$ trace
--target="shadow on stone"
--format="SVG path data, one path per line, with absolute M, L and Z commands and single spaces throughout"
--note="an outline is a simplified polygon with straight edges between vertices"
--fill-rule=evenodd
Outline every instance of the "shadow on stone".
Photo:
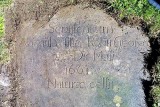
M 160 55 L 159 46 L 160 48 L 160 37 L 159 39 L 160 34 L 159 33 L 157 38 L 150 38 L 150 42 L 149 40 L 151 46 L 150 46 L 151 48 L 150 53 L 145 55 L 145 67 L 149 72 L 151 76 L 151 79 L 150 81 L 142 80 L 142 85 L 143 83 L 144 90 L 146 97 L 145 99 L 148 107 L 153 107 L 153 102 L 154 104 L 153 98 L 150 92 L 151 92 L 153 84 L 154 84 L 153 82 L 153 78 L 152 76 L 155 74 L 154 69 L 156 65 L 157 61 L 158 63 L 158 58 Z

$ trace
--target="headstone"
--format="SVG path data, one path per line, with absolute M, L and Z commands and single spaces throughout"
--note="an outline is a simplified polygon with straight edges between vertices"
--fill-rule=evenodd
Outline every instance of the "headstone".
M 148 39 L 138 27 L 132 27 L 126 26 L 120 27 L 114 19 L 98 8 L 85 8 L 81 5 L 77 5 L 75 6 L 70 6 L 60 9 L 50 20 L 47 24 L 35 30 L 34 21 L 27 22 L 23 23 L 20 34 L 22 39 L 18 41 L 19 45 L 16 51 L 17 52 L 18 74 L 20 75 L 21 81 L 19 81 L 18 94 L 19 95 L 18 104 L 24 107 L 146 107 L 145 96 L 141 80 L 145 78 L 143 71 L 144 69 L 144 58 L 143 54 L 147 52 L 150 48 L 149 47 Z

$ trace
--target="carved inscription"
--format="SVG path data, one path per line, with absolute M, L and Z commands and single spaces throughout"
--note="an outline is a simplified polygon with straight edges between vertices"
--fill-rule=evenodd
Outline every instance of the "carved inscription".
M 78 74 L 82 76 L 90 76 L 92 75 L 91 71 L 94 69 L 94 74 L 96 74 L 102 71 L 107 73 L 107 69 L 103 68 L 96 68 L 90 67 L 87 63 L 97 62 L 104 63 L 108 64 L 110 62 L 114 62 L 115 60 L 121 52 L 122 49 L 134 47 L 141 49 L 142 49 L 145 44 L 146 46 L 146 41 L 125 39 L 121 36 L 117 35 L 116 37 L 112 37 L 112 32 L 113 34 L 114 30 L 112 27 L 105 27 L 99 26 L 101 27 L 91 26 L 83 26 L 83 27 L 76 24 L 73 24 L 73 26 L 55 27 L 49 26 L 51 29 L 41 38 L 32 40 L 28 39 L 27 46 L 28 46 L 32 49 L 34 49 L 38 52 L 52 51 L 49 60 L 52 62 L 57 63 L 63 63 L 65 67 L 62 67 L 64 72 L 63 71 L 63 75 L 68 75 L 75 76 Z M 47 70 L 48 80 L 47 78 L 48 84 L 48 88 L 51 83 L 55 88 L 84 88 L 88 87 L 92 88 L 96 86 L 99 87 L 103 88 L 108 86 L 104 86 L 109 83 L 105 81 L 107 80 L 107 78 L 103 77 L 101 77 L 101 82 L 94 83 L 90 82 L 91 83 L 86 83 L 81 81 L 77 82 L 69 81 L 59 81 L 56 79 L 51 79 L 50 80 L 48 71 Z M 122 74 L 122 71 L 127 72 L 129 72 L 129 68 L 125 66 L 123 66 L 121 72 Z M 79 63 L 81 62 L 85 64 L 81 67 L 80 63 L 75 68 L 74 64 L 78 62 Z M 119 71 L 117 67 L 113 67 L 112 69 Z M 110 81 L 109 84 L 111 83 L 113 89 L 113 81 Z M 54 73 L 54 69 L 53 71 L 49 71 L 50 73 Z M 64 64 L 66 63 L 70 63 L 70 65 Z M 96 37 L 94 33 L 98 34 Z M 55 66 L 51 64 L 50 64 L 50 66 Z M 75 34 L 79 34 L 78 36 Z M 128 33 L 125 34 L 128 35 Z M 100 71 L 97 70 L 102 70 Z
M 25 75 L 29 76 L 29 73 L 33 74 L 30 78 L 32 82 L 29 84 L 37 83 L 37 81 L 40 81 L 37 86 L 42 89 L 45 94 L 46 92 L 51 93 L 55 93 L 55 91 L 61 95 L 60 93 L 67 92 L 69 96 L 75 97 L 74 93 L 83 93 L 81 96 L 81 100 L 84 101 L 83 97 L 88 89 L 91 96 L 91 92 L 96 93 L 94 98 L 87 96 L 85 96 L 89 99 L 96 100 L 96 98 L 100 99 L 95 107 L 111 106 L 115 105 L 113 103 L 109 104 L 107 103 L 113 99 L 114 95 L 107 95 L 110 93 L 115 94 L 119 93 L 123 95 L 127 87 L 127 91 L 130 90 L 130 84 L 128 80 L 131 80 L 135 70 L 132 68 L 135 68 L 135 60 L 141 60 L 140 51 L 146 50 L 145 46 L 149 46 L 145 40 L 138 38 L 130 39 L 130 33 L 114 33 L 116 32 L 113 27 L 95 26 L 91 25 L 87 25 L 67 24 L 69 25 L 55 26 L 49 25 L 49 27 L 44 33 L 35 35 L 35 37 L 27 39 L 26 43 L 26 47 L 28 52 L 31 56 L 27 57 L 29 63 L 25 67 Z M 54 100 L 54 98 L 48 98 L 48 101 Z M 109 100 L 101 102 L 104 98 Z M 141 67 L 136 67 L 141 70 Z M 53 107 L 55 103 L 52 102 Z M 140 56 L 136 56 L 138 53 Z M 126 86 L 122 87 L 122 84 Z M 69 104 L 68 102 L 64 104 Z M 60 107 L 61 105 L 57 106 Z

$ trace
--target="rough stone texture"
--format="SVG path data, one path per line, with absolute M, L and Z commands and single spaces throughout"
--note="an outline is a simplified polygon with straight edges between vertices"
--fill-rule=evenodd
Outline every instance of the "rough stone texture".
M 144 75 L 144 63 L 143 53 L 146 53 L 149 49 L 148 39 L 141 31 L 139 27 L 132 28 L 127 26 L 119 27 L 117 22 L 103 11 L 97 8 L 94 9 L 81 5 L 76 6 L 70 6 L 60 9 L 47 21 L 44 22 L 31 19 L 25 21 L 23 20 L 19 28 L 17 27 L 13 30 L 16 35 L 14 39 L 9 37 L 10 39 L 15 41 L 14 47 L 12 45 L 14 59 L 13 62 L 13 66 L 12 70 L 15 71 L 13 76 L 17 76 L 13 80 L 12 86 L 14 87 L 13 95 L 14 101 L 11 103 L 12 107 L 115 107 L 120 105 L 120 107 L 146 107 L 144 97 L 143 87 L 141 83 L 141 79 L 147 79 L 146 75 Z M 9 29 L 7 33 L 9 34 Z

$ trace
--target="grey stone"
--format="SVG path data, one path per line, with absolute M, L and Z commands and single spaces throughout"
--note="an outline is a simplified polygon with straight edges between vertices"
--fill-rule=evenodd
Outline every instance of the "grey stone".
M 76 6 L 71 6 L 60 9 L 50 20 L 47 24 L 35 30 L 34 25 L 34 20 L 32 21 L 23 23 L 23 27 L 20 33 L 22 39 L 18 42 L 21 46 L 17 49 L 18 61 L 18 73 L 20 77 L 19 97 L 18 104 L 27 107 L 146 107 L 145 100 L 144 101 L 145 96 L 141 80 L 148 78 L 143 74 L 144 66 L 144 58 L 143 53 L 147 53 L 150 48 L 148 38 L 143 33 L 138 26 L 132 27 L 126 26 L 120 27 L 116 21 L 110 16 L 106 14 L 103 10 L 90 8 L 85 8 L 81 4 Z

